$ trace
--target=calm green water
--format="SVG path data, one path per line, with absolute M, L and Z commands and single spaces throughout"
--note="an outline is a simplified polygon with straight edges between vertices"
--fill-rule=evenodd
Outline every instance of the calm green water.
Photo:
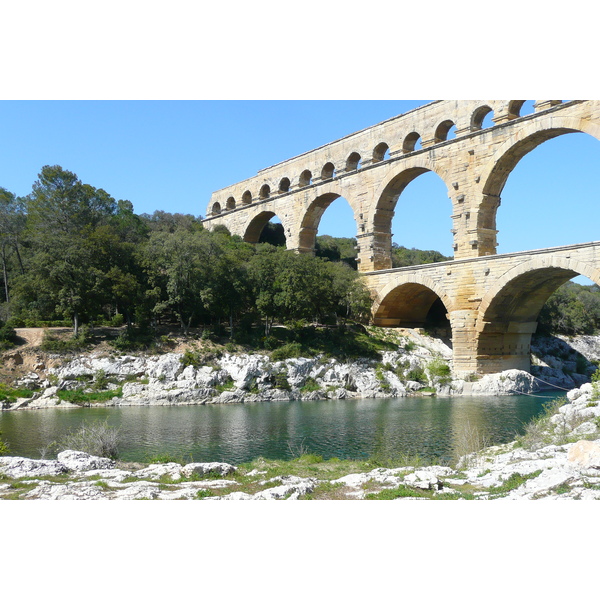
M 467 423 L 478 428 L 492 444 L 508 442 L 524 430 L 524 425 L 542 411 L 544 403 L 558 396 L 555 392 L 542 398 L 523 396 L 482 397 L 416 397 L 393 399 L 376 399 L 196 406 L 51 409 L 0 413 L 0 430 L 13 455 L 39 458 L 41 449 L 82 423 L 101 421 L 120 429 L 122 459 L 143 461 L 155 455 L 167 453 L 187 461 L 223 461 L 237 464 L 262 456 L 268 458 L 290 458 L 302 451 L 319 454 L 326 458 L 364 458 L 377 452 L 417 454 L 431 460 L 451 459 L 458 431 Z

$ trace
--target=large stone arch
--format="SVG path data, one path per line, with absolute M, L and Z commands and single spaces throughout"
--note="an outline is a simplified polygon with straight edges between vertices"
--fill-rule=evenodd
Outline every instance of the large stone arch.
M 353 212 L 354 219 L 358 232 L 358 212 L 352 197 L 338 187 L 331 185 L 321 189 L 319 194 L 310 202 L 303 215 L 298 233 L 298 240 L 297 249 L 301 252 L 314 252 L 316 237 L 318 230 L 319 224 L 323 215 L 327 209 L 333 202 L 339 198 L 345 199 Z
M 493 232 L 493 239 L 488 240 L 487 251 L 483 254 L 494 254 L 497 243 L 496 234 L 496 217 L 502 191 L 510 174 L 524 156 L 545 142 L 556 137 L 570 133 L 582 132 L 600 140 L 600 126 L 583 118 L 549 115 L 545 117 L 531 118 L 520 127 L 499 147 L 485 166 L 480 175 L 482 186 L 483 195 L 477 210 L 477 227 L 480 231 Z
M 439 300 L 448 314 L 453 310 L 453 303 L 447 291 L 435 281 L 429 277 L 419 274 L 411 274 L 406 276 L 396 278 L 377 293 L 373 306 L 373 321 L 375 325 L 398 327 L 421 327 L 425 325 L 428 313 L 434 304 Z
M 499 278 L 483 297 L 480 305 L 476 339 L 478 372 L 496 372 L 512 368 L 530 370 L 530 348 L 531 336 L 536 330 L 539 313 L 550 295 L 562 285 L 577 275 L 583 275 L 600 285 L 600 270 L 586 262 L 559 256 L 543 256 L 530 259 L 516 266 Z
M 271 210 L 263 210 L 254 214 L 249 220 L 245 226 L 243 236 L 244 241 L 251 243 L 258 243 L 262 232 L 267 223 L 275 216 L 279 217 L 283 225 L 284 221 L 276 213 Z M 284 230 L 286 233 L 286 246 L 290 248 L 290 241 L 287 234 L 287 230 L 284 223 Z
M 375 200 L 372 211 L 368 216 L 368 223 L 369 231 L 372 236 L 371 248 L 373 259 L 373 270 L 387 269 L 392 267 L 391 257 L 392 243 L 392 221 L 399 198 L 409 184 L 420 176 L 428 172 L 434 172 L 441 180 L 450 194 L 451 186 L 446 179 L 446 173 L 442 171 L 425 155 L 421 155 L 407 166 L 402 166 L 400 170 L 393 169 L 387 176 L 383 178 L 374 195 Z M 450 209 L 452 205 L 448 199 Z M 449 230 L 452 225 L 449 221 Z

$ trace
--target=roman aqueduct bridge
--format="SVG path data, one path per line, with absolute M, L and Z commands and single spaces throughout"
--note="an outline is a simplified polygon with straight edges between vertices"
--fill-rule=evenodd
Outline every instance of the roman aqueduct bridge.
M 330 204 L 341 196 L 351 205 L 357 227 L 358 265 L 374 295 L 373 323 L 391 327 L 422 327 L 432 306 L 443 306 L 451 327 L 454 372 L 490 373 L 512 368 L 530 369 L 530 341 L 540 309 L 554 290 L 577 275 L 584 275 L 600 285 L 600 242 L 500 255 L 496 254 L 497 238 L 496 215 L 507 178 L 522 157 L 547 140 L 571 132 L 584 132 L 600 140 L 600 101 L 536 101 L 534 114 L 519 116 L 524 101 L 436 101 L 260 171 L 256 176 L 215 192 L 210 199 L 204 223 L 209 230 L 220 224 L 249 242 L 257 242 L 266 223 L 276 215 L 283 225 L 288 249 L 312 253 L 321 217 Z M 427 171 L 433 171 L 444 181 L 452 207 L 451 223 L 454 257 L 450 262 L 391 269 L 392 232 L 391 225 L 399 197 L 410 182 Z M 493 126 L 483 127 L 485 117 L 492 115 Z

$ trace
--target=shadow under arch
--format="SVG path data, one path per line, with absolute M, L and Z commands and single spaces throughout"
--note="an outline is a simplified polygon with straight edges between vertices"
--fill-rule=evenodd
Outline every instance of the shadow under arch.
M 544 265 L 534 258 L 518 265 L 501 277 L 482 299 L 477 327 L 477 363 L 478 372 L 489 373 L 510 369 L 530 370 L 530 349 L 531 337 L 537 328 L 537 319 L 542 308 L 550 296 L 562 285 L 577 275 L 584 275 L 596 283 L 600 283 L 600 270 L 580 261 L 559 257 L 554 257 Z
M 426 277 L 412 275 L 402 280 L 397 280 L 389 284 L 378 294 L 373 306 L 373 321 L 376 326 L 415 328 L 420 327 L 429 327 L 446 330 L 443 333 L 444 337 L 451 337 L 450 324 L 447 315 L 452 307 L 451 302 L 445 291 L 441 289 L 435 282 Z
M 585 133 L 600 141 L 600 126 L 587 120 L 571 117 L 556 116 L 532 119 L 520 129 L 517 136 L 513 136 L 501 145 L 488 162 L 482 171 L 481 176 L 483 183 L 483 196 L 477 214 L 477 228 L 485 230 L 496 231 L 497 212 L 500 205 L 500 196 L 511 173 L 523 157 L 548 140 L 571 133 Z M 497 239 L 491 244 L 495 248 Z
M 247 226 L 242 239 L 246 242 L 255 244 L 259 242 L 263 230 L 267 224 L 273 217 L 277 216 L 275 212 L 269 211 L 263 211 L 253 217 Z M 287 244 L 287 236 L 286 238 L 286 246 Z
M 433 173 L 442 181 L 449 195 L 451 188 L 441 175 L 429 166 L 419 166 L 410 167 L 390 176 L 382 184 L 377 192 L 377 201 L 371 223 L 373 239 L 374 270 L 388 269 L 392 267 L 391 253 L 392 249 L 392 221 L 396 213 L 396 206 L 401 195 L 408 185 L 420 176 L 426 173 Z M 449 209 L 452 210 L 451 200 L 447 197 Z M 451 224 L 449 219 L 449 231 L 451 228 Z
M 326 192 L 313 200 L 306 210 L 300 227 L 298 248 L 300 252 L 313 252 L 315 247 L 316 238 L 320 221 L 323 215 L 330 205 L 339 198 L 345 200 L 353 211 L 355 226 L 357 223 L 357 216 L 353 206 L 345 197 L 338 193 L 334 192 Z

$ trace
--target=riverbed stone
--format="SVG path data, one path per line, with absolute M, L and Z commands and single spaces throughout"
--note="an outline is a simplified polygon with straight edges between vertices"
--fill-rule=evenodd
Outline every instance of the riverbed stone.
M 80 451 L 70 450 L 66 450 L 59 453 L 57 456 L 58 461 L 65 465 L 69 470 L 78 471 L 87 471 L 101 469 L 110 469 L 115 465 L 115 461 L 109 458 L 94 456 Z
M 0 457 L 0 473 L 12 478 L 31 477 L 40 477 L 58 475 L 68 472 L 68 468 L 58 460 L 33 459 L 20 457 Z
M 567 459 L 571 465 L 578 467 L 587 469 L 591 468 L 596 469 L 600 469 L 600 443 L 587 440 L 578 440 L 569 450 L 567 457 Z
M 201 476 L 209 474 L 218 474 L 222 476 L 225 476 L 236 471 L 236 467 L 230 464 L 222 462 L 207 462 L 205 463 L 189 463 L 182 467 L 180 472 L 183 477 L 190 477 L 193 475 L 199 475 Z

